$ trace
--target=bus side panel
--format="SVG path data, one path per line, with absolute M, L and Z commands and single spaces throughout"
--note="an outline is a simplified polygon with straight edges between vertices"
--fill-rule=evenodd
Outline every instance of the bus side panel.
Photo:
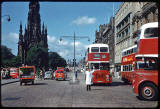
M 153 39 L 150 38 L 148 39 L 140 39 L 140 41 L 138 45 L 139 45 L 138 51 L 137 54 L 158 54 L 158 38 L 151 38 Z

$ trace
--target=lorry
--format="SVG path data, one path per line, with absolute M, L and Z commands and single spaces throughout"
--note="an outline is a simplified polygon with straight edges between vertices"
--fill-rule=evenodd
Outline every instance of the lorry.
M 22 83 L 26 83 L 25 84 L 29 82 L 32 82 L 30 83 L 34 84 L 35 76 L 35 67 L 33 66 L 22 66 L 24 67 L 19 67 L 19 75 L 20 85 L 21 87 Z

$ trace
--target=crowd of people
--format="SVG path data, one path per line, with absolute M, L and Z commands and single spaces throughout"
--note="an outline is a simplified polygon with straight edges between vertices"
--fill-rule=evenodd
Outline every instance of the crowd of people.
M 1 81 L 2 79 L 6 79 L 10 78 L 10 72 L 9 68 L 1 68 Z

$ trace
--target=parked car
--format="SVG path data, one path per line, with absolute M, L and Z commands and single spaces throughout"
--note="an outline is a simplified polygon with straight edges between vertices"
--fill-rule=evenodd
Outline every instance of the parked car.
M 46 71 L 44 77 L 44 79 L 52 79 L 52 71 Z

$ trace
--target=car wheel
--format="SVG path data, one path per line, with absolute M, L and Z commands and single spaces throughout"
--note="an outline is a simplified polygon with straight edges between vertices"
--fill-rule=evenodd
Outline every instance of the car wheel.
M 146 83 L 141 86 L 140 87 L 139 92 L 139 96 L 141 99 L 148 100 L 156 100 L 158 95 L 158 90 L 156 86 L 154 84 L 150 83 Z

